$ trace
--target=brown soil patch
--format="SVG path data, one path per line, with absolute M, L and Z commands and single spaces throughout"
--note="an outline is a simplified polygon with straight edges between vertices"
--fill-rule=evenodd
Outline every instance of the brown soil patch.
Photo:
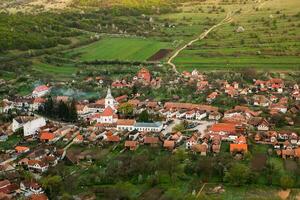
M 164 58 L 171 52 L 173 51 L 170 49 L 161 49 L 153 55 L 149 58 L 148 57 L 147 61 L 158 61 Z
M 282 190 L 278 192 L 278 196 L 283 200 L 286 200 L 288 198 L 291 191 L 290 189 L 286 190 Z

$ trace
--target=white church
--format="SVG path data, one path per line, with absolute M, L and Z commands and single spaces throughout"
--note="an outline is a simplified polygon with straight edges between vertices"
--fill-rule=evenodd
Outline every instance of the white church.
M 116 115 L 118 103 L 114 98 L 111 93 L 111 89 L 109 88 L 107 92 L 107 94 L 105 98 L 105 108 L 103 112 L 101 113 L 94 114 L 92 118 L 92 121 L 97 123 L 106 124 L 113 124 L 117 122 L 118 118 L 117 113 Z

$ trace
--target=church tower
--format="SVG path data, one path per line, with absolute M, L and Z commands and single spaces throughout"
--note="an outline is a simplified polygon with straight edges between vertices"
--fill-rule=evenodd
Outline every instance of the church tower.
M 116 109 L 115 107 L 117 103 L 115 99 L 114 98 L 111 93 L 111 89 L 109 87 L 107 93 L 107 94 L 105 98 L 105 108 L 110 107 L 114 110 Z

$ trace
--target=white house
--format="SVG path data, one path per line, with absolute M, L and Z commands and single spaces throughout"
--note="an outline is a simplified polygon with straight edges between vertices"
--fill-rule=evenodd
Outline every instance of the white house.
M 138 122 L 134 125 L 134 129 L 139 131 L 152 132 L 158 132 L 162 131 L 163 125 L 163 123 L 159 122 L 142 123 Z
M 198 111 L 197 111 L 195 116 L 196 120 L 201 120 L 205 118 L 206 116 L 207 118 L 207 113 L 205 111 L 201 110 L 200 110 Z
M 32 95 L 32 97 L 36 98 L 37 97 L 42 97 L 49 93 L 50 92 L 50 88 L 45 85 L 41 85 L 37 87 L 33 90 Z
M 135 120 L 125 119 L 119 119 L 117 122 L 117 130 L 121 131 L 128 130 L 126 131 L 130 131 L 134 130 L 134 126 L 136 122 Z
M 42 173 L 48 170 L 49 165 L 46 163 L 39 160 L 29 160 L 28 163 L 28 169 L 34 171 Z
M 41 117 L 22 116 L 13 119 L 12 128 L 13 132 L 16 132 L 18 129 L 23 128 L 23 131 L 24 137 L 29 136 L 36 134 L 39 129 L 40 128 L 46 125 L 46 120 L 42 117 Z
M 263 120 L 259 123 L 257 127 L 258 131 L 268 131 L 269 129 L 269 125 L 268 121 L 266 121 L 265 119 Z

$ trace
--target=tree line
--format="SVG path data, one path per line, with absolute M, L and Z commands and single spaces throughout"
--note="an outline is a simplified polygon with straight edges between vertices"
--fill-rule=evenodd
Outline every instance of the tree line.
M 67 122 L 75 122 L 78 120 L 78 116 L 76 107 L 76 103 L 74 99 L 70 102 L 58 101 L 52 99 L 54 98 L 50 97 L 49 97 L 43 105 L 39 107 L 38 113 L 51 118 L 61 120 Z

